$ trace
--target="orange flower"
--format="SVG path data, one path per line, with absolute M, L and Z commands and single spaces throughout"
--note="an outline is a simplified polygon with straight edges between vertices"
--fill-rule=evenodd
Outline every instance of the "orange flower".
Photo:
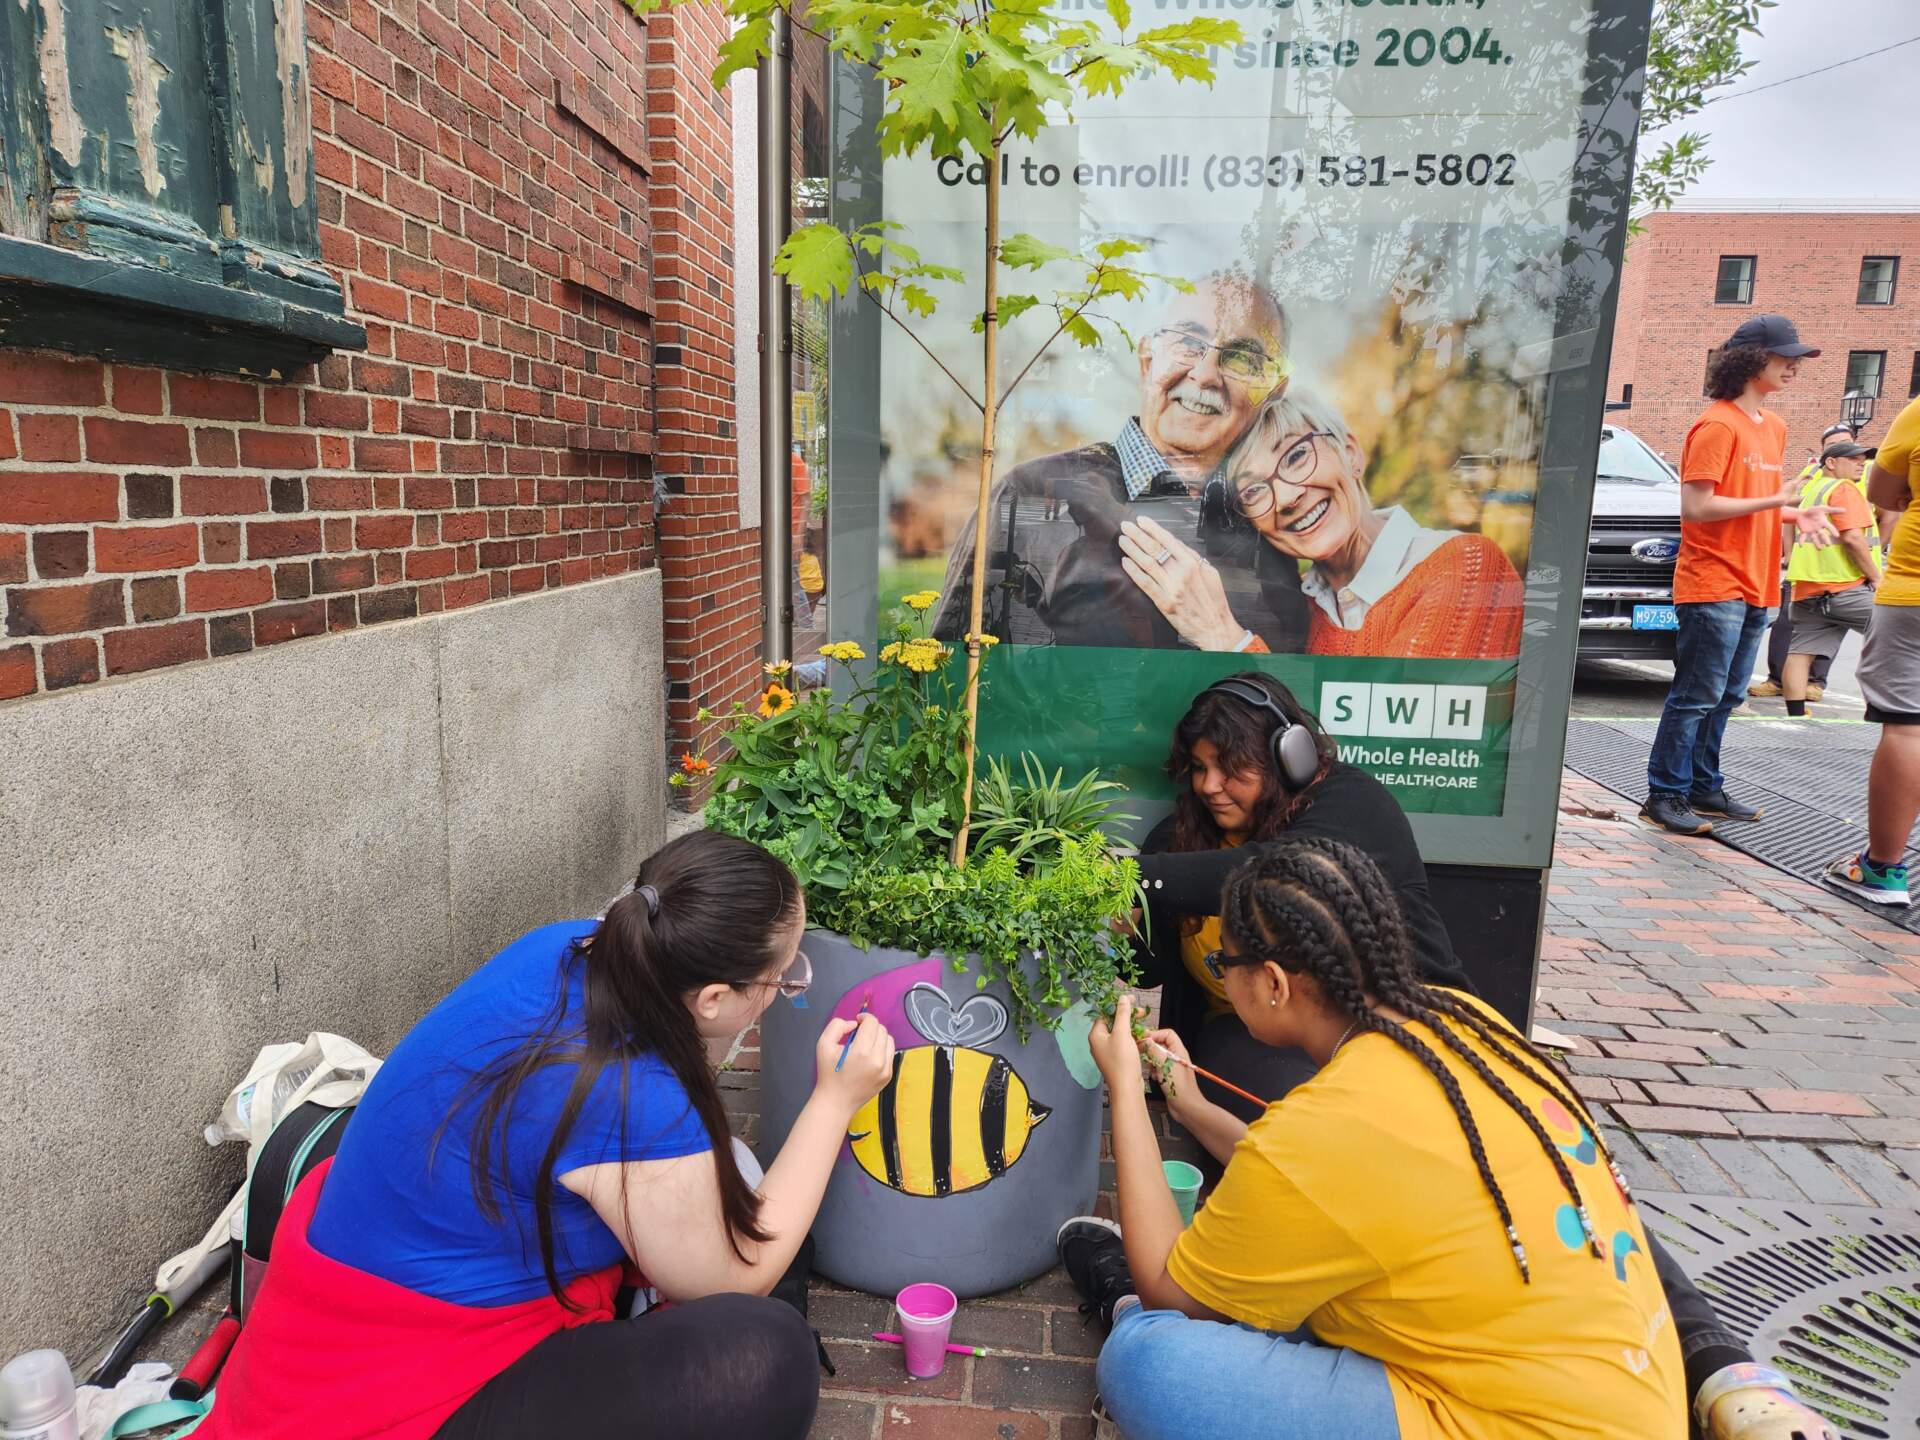
M 681 768 L 687 775 L 702 775 L 711 770 L 711 762 L 704 758 L 695 755 L 690 752 L 683 754 L 681 761 Z
M 794 705 L 795 699 L 793 692 L 777 682 L 767 685 L 757 712 L 763 718 L 774 718 L 783 713 Z

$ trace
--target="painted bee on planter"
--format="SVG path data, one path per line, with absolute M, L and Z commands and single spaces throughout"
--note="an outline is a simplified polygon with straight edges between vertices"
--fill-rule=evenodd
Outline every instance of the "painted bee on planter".
M 933 1043 L 897 1051 L 892 1081 L 854 1116 L 848 1134 L 854 1157 L 869 1176 L 904 1194 L 927 1197 L 954 1195 L 991 1182 L 1020 1158 L 1033 1131 L 1052 1111 L 1032 1099 L 1024 1082 L 1004 1057 L 970 1047 L 992 1042 L 1007 1026 L 1007 1010 L 992 996 L 976 995 L 956 1009 L 939 987 L 921 981 L 902 998 L 913 1029 Z

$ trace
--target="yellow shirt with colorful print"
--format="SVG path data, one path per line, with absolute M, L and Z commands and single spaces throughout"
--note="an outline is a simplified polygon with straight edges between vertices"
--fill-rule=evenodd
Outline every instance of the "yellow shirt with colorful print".
M 1277 1332 L 1307 1324 L 1319 1341 L 1375 1357 L 1388 1368 L 1402 1440 L 1652 1440 L 1686 1435 L 1684 1371 L 1674 1327 L 1638 1215 L 1616 1184 L 1590 1130 L 1565 1104 L 1470 1037 L 1465 1042 L 1511 1087 L 1564 1163 L 1591 1220 L 1601 1254 L 1592 1254 L 1562 1180 L 1532 1129 L 1426 1026 L 1410 1025 L 1458 1082 L 1524 1246 L 1531 1279 L 1525 1282 L 1446 1092 L 1421 1061 L 1384 1034 L 1363 1034 L 1347 1042 L 1323 1070 L 1255 1121 L 1236 1149 L 1220 1184 L 1171 1252 L 1169 1274 L 1188 1294 L 1234 1320 Z M 1462 996 L 1505 1035 L 1510 1048 L 1518 1037 L 1490 1010 Z

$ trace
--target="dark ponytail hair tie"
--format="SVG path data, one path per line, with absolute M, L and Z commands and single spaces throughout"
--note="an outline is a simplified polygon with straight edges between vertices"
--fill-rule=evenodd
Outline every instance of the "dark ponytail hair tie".
M 656 888 L 651 885 L 641 885 L 636 888 L 636 893 L 645 901 L 650 919 L 658 916 L 660 905 L 660 897 Z

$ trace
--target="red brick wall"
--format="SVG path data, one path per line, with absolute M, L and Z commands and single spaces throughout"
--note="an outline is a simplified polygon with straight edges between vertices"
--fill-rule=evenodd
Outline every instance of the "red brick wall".
M 707 79 L 731 24 L 717 9 L 681 7 L 649 19 L 647 129 L 654 170 L 655 295 L 658 346 L 655 470 L 661 502 L 657 517 L 667 654 L 670 748 L 675 754 L 704 734 L 695 714 L 703 705 L 718 710 L 753 687 L 758 673 L 758 529 L 740 529 L 733 418 L 735 385 L 757 385 L 756 375 L 735 376 L 733 361 L 733 255 L 731 230 L 732 120 L 727 99 Z
M 1920 337 L 1920 211 L 1902 214 L 1678 211 L 1652 215 L 1629 243 L 1607 398 L 1619 400 L 1623 385 L 1632 384 L 1632 407 L 1613 416 L 1677 463 L 1687 429 L 1704 404 L 1702 390 L 1709 349 L 1724 343 L 1743 318 L 1764 313 L 1784 313 L 1823 354 L 1803 362 L 1797 382 L 1770 403 L 1789 423 L 1789 462 L 1797 466 L 1840 412 L 1850 350 L 1888 351 L 1884 384 L 1874 419 L 1862 434 L 1866 444 L 1878 438 L 1906 402 Z M 1903 257 L 1893 306 L 1856 305 L 1862 258 L 1869 255 Z M 1720 256 L 1756 255 L 1753 304 L 1740 306 L 1713 303 Z
M 690 269 L 683 236 L 699 235 L 698 266 L 719 266 L 727 218 L 705 187 L 715 168 L 717 103 L 689 79 L 683 115 L 642 118 L 649 90 L 673 75 L 673 42 L 655 42 L 619 0 L 312 0 L 307 9 L 322 250 L 370 335 L 365 355 L 339 354 L 284 383 L 260 383 L 0 350 L 0 700 L 615 574 L 653 563 L 652 227 L 676 216 L 659 343 L 705 343 L 705 270 Z M 731 376 L 703 360 L 658 376 L 666 472 L 699 474 L 725 443 Z M 724 21 L 686 10 L 667 22 L 698 38 L 677 63 L 703 73 Z M 749 583 L 708 571 L 731 616 L 753 606 Z

